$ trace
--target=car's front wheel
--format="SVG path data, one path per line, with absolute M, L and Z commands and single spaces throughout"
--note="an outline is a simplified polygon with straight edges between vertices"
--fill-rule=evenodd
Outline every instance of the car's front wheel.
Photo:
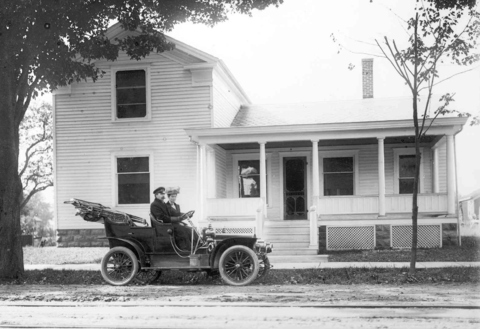
M 237 245 L 239 246 L 233 246 L 224 251 L 220 258 L 219 266 L 219 270 L 222 280 L 228 284 L 236 286 L 241 286 L 249 284 L 256 279 L 259 271 L 259 264 L 257 255 L 249 247 Z
M 109 250 L 102 260 L 101 265 L 101 272 L 102 276 L 107 283 L 117 286 L 126 285 L 132 281 L 137 274 L 139 267 L 138 261 L 136 256 L 130 249 L 123 247 L 116 247 Z

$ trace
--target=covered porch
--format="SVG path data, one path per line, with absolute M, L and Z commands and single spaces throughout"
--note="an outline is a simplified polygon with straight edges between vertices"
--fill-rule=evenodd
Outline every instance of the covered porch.
M 390 236 L 392 225 L 408 226 L 411 221 L 412 195 L 401 191 L 403 182 L 397 160 L 404 154 L 410 155 L 413 147 L 413 125 L 411 120 L 399 121 L 251 127 L 236 127 L 186 130 L 192 141 L 197 144 L 198 209 L 200 221 L 211 222 L 220 231 L 231 230 L 236 233 L 249 232 L 263 238 L 277 238 L 281 246 L 288 249 L 302 241 L 302 248 L 312 250 L 329 249 L 327 240 L 322 242 L 322 230 L 326 231 L 324 241 L 335 227 L 341 228 L 340 239 L 351 239 L 352 235 L 358 235 L 358 227 L 369 226 L 368 235 L 374 234 L 373 247 L 377 246 L 375 235 L 377 225 L 389 225 Z M 457 211 L 455 175 L 454 136 L 465 122 L 464 118 L 438 118 L 429 130 L 429 135 L 421 142 L 422 156 L 419 202 L 419 224 L 440 225 L 440 233 L 442 223 L 456 223 Z M 343 172 L 334 171 L 330 173 L 327 167 L 338 164 L 328 159 L 351 158 L 351 167 L 345 177 L 352 181 L 351 186 L 334 192 L 331 185 L 342 181 L 334 178 Z M 258 161 L 256 177 L 249 177 L 256 189 L 246 195 L 241 193 L 242 174 L 238 172 L 241 164 L 251 160 Z M 359 240 L 365 240 L 365 234 L 360 234 Z M 366 244 L 359 243 L 360 248 Z

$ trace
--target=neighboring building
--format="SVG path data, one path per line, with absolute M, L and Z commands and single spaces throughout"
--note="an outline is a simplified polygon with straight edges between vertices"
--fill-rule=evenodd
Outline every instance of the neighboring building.
M 480 216 L 480 189 L 471 193 L 467 196 L 459 200 L 462 220 L 463 224 L 467 226 L 470 226 L 479 224 Z
M 411 198 L 414 164 L 413 124 L 410 99 L 373 99 L 373 62 L 364 59 L 364 99 L 357 100 L 301 104 L 254 105 L 221 60 L 168 37 L 176 45 L 176 50 L 149 56 L 142 61 L 131 61 L 124 54 L 115 62 L 96 62 L 106 74 L 96 82 L 80 82 L 59 90 L 53 96 L 55 119 L 55 165 L 56 215 L 60 246 L 98 246 L 97 235 L 103 235 L 102 227 L 74 216 L 74 209 L 62 202 L 73 197 L 100 203 L 147 219 L 153 190 L 159 186 L 181 186 L 178 201 L 184 210 L 196 209 L 195 221 L 203 226 L 210 220 L 218 230 L 246 233 L 254 229 L 257 235 L 274 243 L 276 254 L 314 254 L 337 249 L 366 249 L 411 246 Z M 419 204 L 419 247 L 440 247 L 455 240 L 457 219 L 455 180 L 454 137 L 462 128 L 467 119 L 442 117 L 435 120 L 421 146 L 422 153 Z M 109 29 L 110 37 L 122 37 L 127 34 L 118 24 Z

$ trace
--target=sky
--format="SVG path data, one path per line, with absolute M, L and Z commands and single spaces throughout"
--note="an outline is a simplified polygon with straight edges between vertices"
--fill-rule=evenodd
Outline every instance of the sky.
M 362 95 L 361 82 L 361 58 L 374 58 L 374 98 L 410 97 L 409 90 L 384 58 L 377 57 L 380 53 L 374 42 L 388 36 L 395 39 L 400 46 L 406 38 L 405 20 L 412 15 L 416 0 L 362 0 L 336 1 L 302 0 L 286 0 L 278 8 L 272 7 L 262 11 L 255 11 L 251 17 L 244 15 L 230 15 L 229 20 L 212 27 L 187 23 L 176 26 L 168 35 L 223 60 L 254 104 L 315 102 L 319 101 L 360 99 Z M 478 144 L 480 140 L 480 127 L 466 125 L 461 133 L 456 137 L 459 193 L 465 195 L 480 188 L 480 154 Z M 446 92 L 454 92 L 458 109 L 480 115 L 480 68 L 467 73 L 459 75 L 439 85 L 435 92 L 438 96 Z M 441 65 L 441 76 L 446 77 L 459 71 L 454 65 Z M 337 41 L 332 42 L 332 34 Z
M 286 0 L 278 8 L 272 7 L 262 11 L 255 11 L 251 17 L 244 15 L 232 15 L 227 22 L 221 23 L 212 28 L 206 26 L 187 23 L 179 25 L 167 35 L 223 60 L 254 104 L 314 102 L 318 101 L 360 99 L 362 95 L 361 82 L 361 58 L 374 58 L 374 98 L 409 97 L 411 93 L 386 59 L 381 57 L 375 39 L 381 41 L 386 36 L 396 39 L 398 46 L 406 39 L 405 20 L 412 15 L 416 0 L 360 0 L 342 1 Z M 466 125 L 456 139 L 457 151 L 459 193 L 464 195 L 480 188 L 480 154 L 478 144 L 480 140 L 480 128 Z M 438 97 L 445 92 L 455 92 L 456 107 L 463 111 L 480 114 L 480 68 L 454 77 L 440 84 L 434 92 Z M 444 64 L 440 67 L 441 77 L 447 77 L 460 71 L 457 66 Z M 350 64 L 354 65 L 353 69 L 349 69 Z

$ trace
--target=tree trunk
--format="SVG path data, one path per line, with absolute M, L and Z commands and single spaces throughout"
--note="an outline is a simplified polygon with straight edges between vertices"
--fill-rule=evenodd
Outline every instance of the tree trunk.
M 15 109 L 16 97 L 16 80 L 13 63 L 8 57 L 7 51 L 2 46 L 6 44 L 0 43 L 0 88 L 2 95 L 0 99 L 0 216 L 0 278 L 16 278 L 23 275 L 24 270 L 23 261 L 23 254 L 21 242 L 20 209 L 20 204 L 22 193 L 22 188 L 20 179 L 18 175 L 19 135 L 19 123 Z

